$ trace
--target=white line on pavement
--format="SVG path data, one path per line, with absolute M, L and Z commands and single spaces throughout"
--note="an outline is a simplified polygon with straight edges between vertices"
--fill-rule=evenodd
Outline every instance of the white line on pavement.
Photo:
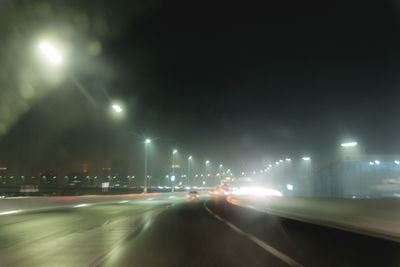
M 256 237 L 250 234 L 243 231 L 233 224 L 227 221 L 212 211 L 207 207 L 206 202 L 204 202 L 204 206 L 207 211 L 208 212 L 216 218 L 227 225 L 236 232 L 245 236 L 266 251 L 275 256 L 289 265 L 295 267 L 302 267 L 302 265 L 283 253 Z

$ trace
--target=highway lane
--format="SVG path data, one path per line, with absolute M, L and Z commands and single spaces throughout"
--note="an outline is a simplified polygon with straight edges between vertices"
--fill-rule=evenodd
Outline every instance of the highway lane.
M 175 194 L 147 195 L 135 197 L 129 196 L 121 196 L 109 198 L 98 197 L 82 198 L 68 197 L 60 199 L 33 198 L 15 199 L 17 203 L 9 204 L 14 201 L 9 198 L 8 202 L 3 202 L 3 208 L 17 208 L 23 212 L 12 214 L 7 214 L 0 216 L 0 266 L 88 266 L 101 259 L 125 239 L 132 238 L 139 232 L 160 212 L 171 204 L 187 200 L 184 192 Z M 29 206 L 35 209 L 22 209 L 30 202 L 37 202 Z
M 400 248 L 399 243 L 301 222 L 281 218 L 230 204 L 222 199 L 209 200 L 205 197 L 199 201 L 186 201 L 184 192 L 156 197 L 128 198 L 111 203 L 103 203 L 97 202 L 81 206 L 73 201 L 74 206 L 53 208 L 0 216 L 0 266 L 186 266 L 369 266 L 400 266 Z
M 125 245 L 118 248 L 105 259 L 101 266 L 400 266 L 400 248 L 399 243 L 344 231 L 282 218 L 232 205 L 221 199 L 207 202 L 206 207 L 210 210 L 211 214 L 206 209 L 203 202 L 198 202 L 176 205 L 163 212 L 147 229 L 139 234 L 137 238 L 127 241 Z
M 70 207 L 84 203 L 88 204 L 105 203 L 118 203 L 119 201 L 130 200 L 136 201 L 143 200 L 153 200 L 171 198 L 184 198 L 185 194 L 184 192 L 180 192 L 176 193 L 154 193 L 140 194 L 142 193 L 134 194 L 110 195 L 91 195 L 69 196 L 60 196 L 38 197 L 34 196 L 30 197 L 13 197 L 4 199 L 0 199 L 0 215 L 12 211 L 16 211 L 45 209 L 63 207 Z

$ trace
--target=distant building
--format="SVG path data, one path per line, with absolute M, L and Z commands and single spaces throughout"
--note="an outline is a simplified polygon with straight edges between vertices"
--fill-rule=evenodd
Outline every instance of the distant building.
M 343 197 L 347 198 L 368 197 L 393 196 L 400 196 L 400 167 L 399 156 L 366 155 L 359 158 L 359 161 L 343 160 L 333 163 L 326 167 L 322 168 L 314 174 L 314 190 L 315 196 L 324 197 Z

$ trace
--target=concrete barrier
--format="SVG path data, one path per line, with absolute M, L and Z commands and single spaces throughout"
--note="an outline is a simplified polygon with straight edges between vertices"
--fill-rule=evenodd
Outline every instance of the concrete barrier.
M 400 243 L 400 199 L 385 198 L 379 199 L 340 199 L 318 198 L 273 197 L 259 198 L 241 196 L 239 197 L 235 196 L 230 199 L 231 203 L 264 212 L 279 216 L 297 220 L 364 234 L 396 241 Z

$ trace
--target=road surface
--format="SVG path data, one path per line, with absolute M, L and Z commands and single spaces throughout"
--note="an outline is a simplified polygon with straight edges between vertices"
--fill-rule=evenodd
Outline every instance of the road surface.
M 400 266 L 400 248 L 399 243 L 325 227 L 281 218 L 230 204 L 223 199 L 209 199 L 204 196 L 198 201 L 186 201 L 184 193 L 164 195 L 116 198 L 108 204 L 98 200 L 92 202 L 80 199 L 57 205 L 49 209 L 37 208 L 32 211 L 23 211 L 0 216 L 0 266 L 198 266 Z

